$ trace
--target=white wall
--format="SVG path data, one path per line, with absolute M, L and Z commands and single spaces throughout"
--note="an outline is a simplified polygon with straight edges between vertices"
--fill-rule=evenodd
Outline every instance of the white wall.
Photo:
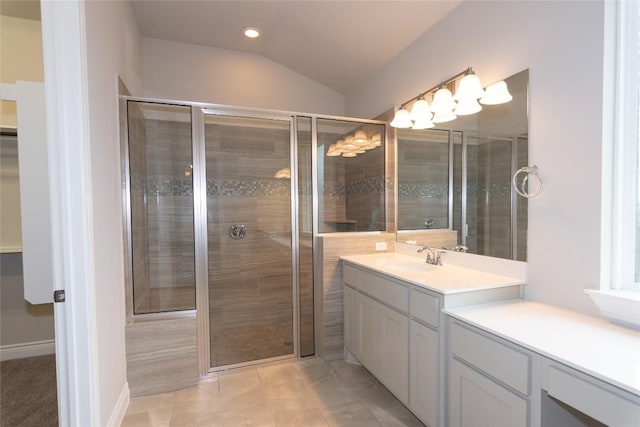
M 194 101 L 262 108 L 337 115 L 345 115 L 345 99 L 343 95 L 260 55 L 236 51 L 150 38 L 143 38 L 143 71 L 145 96 L 168 99 Z
M 120 163 L 118 122 L 118 74 L 133 94 L 141 94 L 141 40 L 129 2 L 85 2 L 89 100 L 91 168 L 92 182 L 95 278 L 95 288 L 99 367 L 99 391 L 101 407 L 101 425 L 106 425 L 126 381 L 125 340 L 125 310 Z
M 502 79 L 526 68 L 530 69 L 530 162 L 538 165 L 545 182 L 544 193 L 529 202 L 528 255 L 529 274 L 525 297 L 591 314 L 598 313 L 582 290 L 599 287 L 601 137 L 602 133 L 603 1 L 571 2 L 491 2 L 471 1 L 465 2 L 413 44 L 390 64 L 370 79 L 347 93 L 347 115 L 372 117 L 426 90 L 471 65 L 484 83 Z

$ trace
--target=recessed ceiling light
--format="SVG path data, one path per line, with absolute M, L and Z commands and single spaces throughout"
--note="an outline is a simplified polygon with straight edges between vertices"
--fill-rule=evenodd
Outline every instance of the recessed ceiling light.
M 249 38 L 256 38 L 260 36 L 260 30 L 256 27 L 244 27 L 243 30 L 244 35 Z

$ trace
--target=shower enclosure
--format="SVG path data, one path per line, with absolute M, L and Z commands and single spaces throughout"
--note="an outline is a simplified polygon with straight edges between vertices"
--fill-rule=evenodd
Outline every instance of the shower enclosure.
M 314 286 L 313 243 L 319 227 L 318 205 L 325 205 L 324 178 L 327 174 L 318 164 L 340 165 L 344 184 L 346 159 L 325 160 L 330 142 L 326 132 L 333 131 L 335 140 L 357 130 L 384 135 L 384 125 L 380 122 L 281 112 L 261 111 L 192 103 L 178 103 L 126 97 L 127 142 L 125 152 L 125 211 L 132 297 L 130 315 L 137 319 L 153 319 L 188 313 L 197 319 L 198 362 L 200 376 L 220 370 L 261 361 L 314 354 Z M 369 228 L 373 218 L 385 217 L 362 208 L 350 211 L 346 208 L 339 212 L 341 217 L 365 218 Z M 343 199 L 338 205 L 346 207 L 350 204 Z M 377 191 L 372 198 L 377 200 L 381 196 Z

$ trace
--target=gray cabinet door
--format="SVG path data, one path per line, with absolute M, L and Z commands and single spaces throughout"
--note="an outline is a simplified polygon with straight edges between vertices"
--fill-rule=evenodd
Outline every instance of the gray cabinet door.
M 378 303 L 360 293 L 356 301 L 357 311 L 357 356 L 359 361 L 374 375 L 378 375 L 378 352 L 379 344 L 378 309 Z
M 453 427 L 512 427 L 527 426 L 527 410 L 528 402 L 514 393 L 499 385 L 487 377 L 473 370 L 455 359 L 450 359 L 449 374 L 449 424 Z
M 409 407 L 423 422 L 430 426 L 437 426 L 437 411 L 439 399 L 438 387 L 439 367 L 438 361 L 439 347 L 439 333 L 415 321 L 411 321 L 410 346 L 410 396 Z
M 407 316 L 383 305 L 379 304 L 378 309 L 379 331 L 379 367 L 378 371 L 380 380 L 391 391 L 405 404 L 408 404 L 408 393 L 409 359 L 408 355 L 409 345 L 409 321 Z

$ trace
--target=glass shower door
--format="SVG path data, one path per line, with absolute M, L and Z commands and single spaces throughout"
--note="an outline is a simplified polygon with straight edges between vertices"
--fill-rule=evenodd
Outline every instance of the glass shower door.
M 208 248 L 210 367 L 215 368 L 294 354 L 294 295 L 293 291 L 290 147 L 290 120 L 237 117 L 205 114 L 206 187 Z

